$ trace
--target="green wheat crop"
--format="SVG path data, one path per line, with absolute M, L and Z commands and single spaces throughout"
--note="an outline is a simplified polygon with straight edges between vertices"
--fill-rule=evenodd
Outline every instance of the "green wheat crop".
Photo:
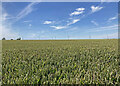
M 61 84 L 111 84 L 120 84 L 120 62 L 119 60 L 120 56 L 118 53 L 118 40 L 116 39 L 108 39 L 98 40 L 94 39 L 96 40 L 40 40 L 33 40 L 29 41 L 25 40 L 21 40 L 15 41 L 6 40 L 2 42 L 2 83 L 5 84 Z

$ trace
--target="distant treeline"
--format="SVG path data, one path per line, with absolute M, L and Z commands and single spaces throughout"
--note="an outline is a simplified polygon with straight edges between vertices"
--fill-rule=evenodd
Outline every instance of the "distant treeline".
M 5 36 L 4 38 L 3 36 L 2 40 L 6 40 Z M 18 39 L 15 39 L 16 40 L 21 40 L 21 38 L 16 38 Z M 13 40 L 15 40 L 14 39 L 11 39 L 9 40 Z

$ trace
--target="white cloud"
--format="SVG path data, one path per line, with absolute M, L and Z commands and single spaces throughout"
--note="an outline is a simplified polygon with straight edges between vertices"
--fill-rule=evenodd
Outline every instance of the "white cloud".
M 42 24 L 51 24 L 53 22 L 51 21 L 46 21 Z
M 75 10 L 80 11 L 84 11 L 86 9 L 84 8 L 78 8 Z
M 55 30 L 67 28 L 68 26 L 78 22 L 79 21 L 81 20 L 79 19 L 74 19 L 66 25 L 64 26 L 49 26 L 51 27 L 57 29 Z
M 67 24 L 68 26 L 72 24 L 76 23 L 81 20 L 79 19 L 73 19 L 73 21 Z
M 2 21 L 8 20 L 7 19 L 8 15 L 9 14 L 5 13 L 3 14 L 2 15 Z
M 85 8 L 77 8 L 76 11 L 75 11 L 70 14 L 70 16 L 79 15 L 83 13 L 84 13 Z
M 108 22 L 112 22 L 110 21 L 117 19 L 117 16 L 115 16 L 110 18 L 109 17 Z
M 2 6 L 0 6 L 0 10 L 3 10 L 1 11 L 0 12 L 1 17 L 0 15 L 0 21 L 3 22 L 1 21 L 5 21 L 10 18 L 10 15 L 6 12 Z
M 49 26 L 56 29 L 57 30 L 66 28 L 66 26 Z
M 1 33 L 0 38 L 1 40 L 4 36 L 7 40 L 8 39 L 14 38 L 15 39 L 19 37 L 19 33 L 16 32 L 11 29 L 10 26 L 8 26 L 2 25 L 1 27 L 0 25 L 0 29 L 2 29 L 2 35 Z
M 31 25 L 33 24 L 29 24 L 29 27 L 33 26 Z
M 104 8 L 102 7 L 97 6 L 95 7 L 96 6 L 91 6 L 92 12 L 93 13 L 101 10 L 102 9 Z
M 70 16 L 82 14 L 84 12 L 82 11 L 79 12 L 75 11 L 74 12 L 70 14 Z
M 91 21 L 91 23 L 92 23 L 97 26 L 98 26 L 98 23 L 94 21 Z
M 72 23 L 74 24 L 75 23 L 81 20 L 79 19 L 74 19 Z
M 51 27 L 57 29 L 55 30 L 67 28 L 68 26 L 78 22 L 79 21 L 81 20 L 79 19 L 74 19 L 70 22 L 68 21 L 67 25 L 63 26 L 49 26 Z
M 31 3 L 24 8 L 16 17 L 16 21 L 17 21 L 24 17 L 30 13 L 34 10 L 33 7 L 33 6 L 37 4 L 37 2 L 33 2 Z

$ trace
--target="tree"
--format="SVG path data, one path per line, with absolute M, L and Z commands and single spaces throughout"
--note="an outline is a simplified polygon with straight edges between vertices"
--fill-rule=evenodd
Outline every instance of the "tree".
M 12 38 L 11 40 L 13 40 Z
M 21 38 L 17 38 L 17 40 L 21 40 Z
M 2 38 L 2 40 L 7 40 L 4 38 L 6 37 Z

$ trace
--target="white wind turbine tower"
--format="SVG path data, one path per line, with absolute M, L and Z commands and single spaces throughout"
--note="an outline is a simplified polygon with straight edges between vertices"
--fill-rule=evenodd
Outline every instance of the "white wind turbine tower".
M 69 35 L 67 31 L 67 37 L 69 41 Z
M 91 39 L 91 34 L 89 32 L 89 39 Z
M 107 36 L 107 39 L 109 39 L 109 37 L 107 33 L 106 32 Z

